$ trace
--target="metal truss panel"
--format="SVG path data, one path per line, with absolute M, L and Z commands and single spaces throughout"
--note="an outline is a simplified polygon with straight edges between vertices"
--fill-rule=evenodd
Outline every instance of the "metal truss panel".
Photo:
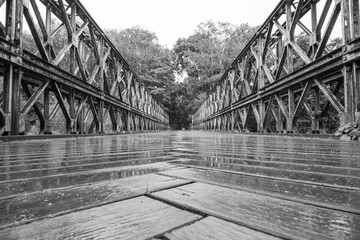
M 357 0 L 306 0 L 302 1 L 288 0 L 282 0 L 224 74 L 202 105 L 192 116 L 194 129 L 214 130 L 217 124 L 218 129 L 232 131 L 281 132 L 285 131 L 289 133 L 297 131 L 296 125 L 300 123 L 299 113 L 304 109 L 311 120 L 311 129 L 315 132 L 319 132 L 319 119 L 328 114 L 330 104 L 339 113 L 339 126 L 355 122 L 360 123 L 359 100 L 359 90 L 360 80 L 358 68 L 360 58 L 359 17 L 359 4 Z M 335 47 L 329 44 L 332 35 L 336 36 L 341 31 L 341 43 Z M 301 45 L 297 39 L 299 33 L 303 34 L 306 41 Z M 224 99 L 232 99 L 230 104 L 224 104 Z M 319 98 L 325 99 L 320 105 Z M 225 86 L 230 86 L 228 91 Z
M 0 47 L 0 72 L 4 79 L 4 91 L 1 98 L 0 119 L 6 119 L 0 122 L 0 134 L 15 135 L 23 133 L 25 118 L 30 110 L 34 109 L 40 122 L 40 133 L 52 133 L 52 122 L 60 110 L 65 120 L 66 132 L 77 134 L 98 132 L 103 133 L 108 129 L 112 132 L 158 130 L 168 128 L 169 119 L 163 108 L 152 97 L 147 91 L 143 83 L 114 46 L 84 7 L 78 0 L 8 0 L 2 2 L 0 7 L 5 9 L 5 22 L 1 22 Z M 23 29 L 26 24 L 30 31 L 36 49 L 33 53 L 24 49 Z M 64 35 L 62 42 L 54 43 L 55 39 L 62 30 Z M 28 98 L 24 107 L 21 106 L 23 91 Z M 125 115 L 132 116 L 126 120 Z

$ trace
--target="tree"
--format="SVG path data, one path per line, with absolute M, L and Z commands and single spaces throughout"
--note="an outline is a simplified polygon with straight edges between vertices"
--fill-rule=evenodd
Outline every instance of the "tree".
M 227 23 L 221 22 L 206 21 L 198 25 L 194 33 L 187 38 L 182 38 L 178 39 L 174 47 L 174 51 L 177 57 L 177 73 L 187 73 L 184 83 L 186 91 L 182 89 L 182 93 L 187 95 L 187 101 L 182 101 L 186 110 L 186 114 L 192 113 L 199 108 L 216 83 L 221 77 L 237 56 L 246 45 L 248 41 L 252 38 L 257 28 L 252 27 L 247 24 L 242 24 L 238 26 Z
M 156 100 L 165 104 L 170 100 L 168 91 L 175 79 L 174 70 L 175 72 L 175 56 L 172 51 L 160 45 L 158 42 L 157 36 L 153 32 L 143 29 L 138 26 L 121 30 L 110 29 L 105 31 L 113 43 L 129 64 L 130 66 L 139 76 Z

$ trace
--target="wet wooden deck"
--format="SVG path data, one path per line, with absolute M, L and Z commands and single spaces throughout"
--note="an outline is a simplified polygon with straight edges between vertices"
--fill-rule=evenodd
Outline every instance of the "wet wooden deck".
M 360 142 L 347 142 L 325 139 L 201 132 L 180 131 L 110 136 L 0 142 L 0 239 L 171 239 L 360 239 Z

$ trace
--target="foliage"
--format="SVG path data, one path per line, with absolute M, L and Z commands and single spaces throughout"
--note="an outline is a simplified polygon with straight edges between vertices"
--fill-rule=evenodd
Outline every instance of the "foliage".
M 186 72 L 188 76 L 186 82 L 194 86 L 196 90 L 207 93 L 211 90 L 212 87 L 230 65 L 241 50 L 250 39 L 255 32 L 255 28 L 250 27 L 248 24 L 243 24 L 239 26 L 232 25 L 228 23 L 207 21 L 199 24 L 194 34 L 193 34 L 187 38 L 178 39 L 174 47 L 174 52 L 176 53 L 178 62 L 178 72 Z
M 185 107 L 183 108 L 187 110 L 187 114 L 192 113 L 200 106 L 215 84 L 245 46 L 254 34 L 257 29 L 247 24 L 242 24 L 238 26 L 223 22 L 206 21 L 198 25 L 194 33 L 187 38 L 181 38 L 177 40 L 173 50 L 177 57 L 177 73 L 186 73 L 187 77 L 184 79 L 184 83 L 186 91 L 186 96 L 188 96 L 188 101 L 184 101 Z M 187 123 L 183 125 L 187 128 Z
M 155 33 L 140 28 L 139 26 L 134 27 L 122 30 L 107 30 L 105 31 L 107 35 L 132 68 L 139 76 L 156 100 L 165 104 L 170 101 L 168 91 L 172 86 L 175 80 L 174 71 L 175 70 L 174 65 L 175 59 L 172 51 L 160 45 L 156 36 Z

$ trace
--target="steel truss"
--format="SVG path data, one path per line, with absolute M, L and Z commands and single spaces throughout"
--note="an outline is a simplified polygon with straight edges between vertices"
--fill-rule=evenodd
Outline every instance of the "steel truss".
M 193 115 L 193 128 L 209 130 L 225 130 L 246 132 L 250 131 L 251 125 L 258 132 L 295 132 L 299 119 L 299 113 L 304 110 L 311 120 L 311 131 L 319 134 L 320 126 L 320 119 L 327 114 L 331 106 L 338 112 L 341 125 L 360 121 L 360 96 L 359 63 L 360 49 L 359 0 L 283 0 L 278 5 L 248 44 L 242 51 L 222 77 L 215 88 L 202 105 Z M 329 40 L 338 19 L 341 30 L 342 43 L 340 47 L 334 50 L 328 49 Z M 309 40 L 307 49 L 300 47 L 296 40 L 296 31 L 305 33 Z M 320 96 L 326 99 L 325 104 L 320 104 Z M 296 56 L 298 68 L 294 67 L 294 56 Z
M 0 73 L 3 78 L 3 89 L 0 93 L 0 135 L 17 135 L 24 132 L 26 115 L 31 109 L 35 110 L 40 126 L 40 134 L 52 134 L 52 121 L 59 111 L 63 116 L 67 133 L 104 133 L 106 129 L 111 128 L 110 132 L 159 130 L 168 128 L 168 117 L 161 106 L 154 100 L 138 77 L 130 68 L 128 64 L 78 0 L 0 0 L 0 8 L 5 14 L 5 18 L 0 20 Z M 23 49 L 23 30 L 25 21 L 36 45 L 36 52 L 31 53 Z M 59 31 L 65 29 L 67 40 L 59 50 L 54 47 L 54 38 Z M 57 19 L 58 26 L 52 26 L 52 19 Z M 25 104 L 23 98 L 24 93 L 27 97 Z

